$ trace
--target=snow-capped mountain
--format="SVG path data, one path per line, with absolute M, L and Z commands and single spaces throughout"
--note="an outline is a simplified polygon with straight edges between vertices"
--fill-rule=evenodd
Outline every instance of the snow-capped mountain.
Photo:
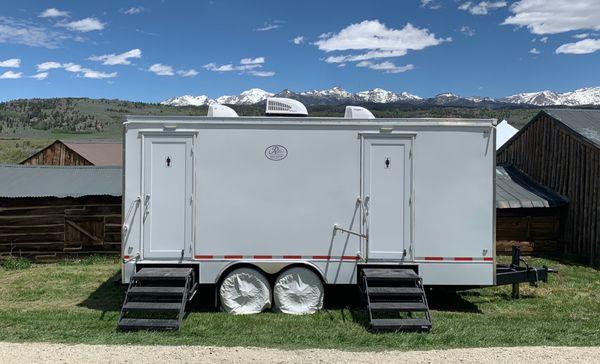
M 391 103 L 403 101 L 417 101 L 422 99 L 421 97 L 407 93 L 409 92 L 396 93 L 379 88 L 376 88 L 371 90 L 358 92 L 356 95 L 360 100 L 364 102 L 381 103 Z
M 216 101 L 221 104 L 244 105 L 256 104 L 265 100 L 269 97 L 274 95 L 274 94 L 258 88 L 253 88 L 243 92 L 237 96 L 230 96 L 226 95 L 217 98 Z
M 547 90 L 538 92 L 522 93 L 506 97 L 499 100 L 503 102 L 517 104 L 527 104 L 539 106 L 565 105 L 568 106 L 591 105 L 600 105 L 600 87 L 591 87 L 587 88 L 582 88 L 571 92 L 559 93 Z
M 330 89 L 320 90 L 316 90 L 301 92 L 300 95 L 305 96 L 323 98 L 331 98 L 341 100 L 351 99 L 354 95 L 351 93 L 341 88 L 341 87 L 336 86 Z
M 205 95 L 195 96 L 187 95 L 171 98 L 170 98 L 160 103 L 163 105 L 178 106 L 200 106 L 213 104 L 218 102 L 212 99 Z
M 166 100 L 160 104 L 175 106 L 196 106 L 209 105 L 216 102 L 223 104 L 238 105 L 250 105 L 264 102 L 266 98 L 272 96 L 293 98 L 307 105 L 331 105 L 375 103 L 383 104 L 392 103 L 397 103 L 442 106 L 471 107 L 500 107 L 507 104 L 519 104 L 535 106 L 549 106 L 560 105 L 569 106 L 592 105 L 600 105 L 600 87 L 583 88 L 571 92 L 557 93 L 549 90 L 544 91 L 518 94 L 498 99 L 479 96 L 465 97 L 449 92 L 439 94 L 434 97 L 425 99 L 407 92 L 397 93 L 379 88 L 353 93 L 347 91 L 337 86 L 329 89 L 297 92 L 286 89 L 276 94 L 257 88 L 249 89 L 236 96 L 223 96 L 213 99 L 204 95 L 198 96 L 187 95 Z

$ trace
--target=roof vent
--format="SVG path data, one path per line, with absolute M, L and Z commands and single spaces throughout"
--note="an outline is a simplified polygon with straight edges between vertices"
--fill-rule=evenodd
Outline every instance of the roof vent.
M 363 107 L 357 106 L 347 106 L 346 105 L 344 118 L 349 119 L 375 119 L 375 116 L 367 109 Z
M 299 101 L 287 98 L 281 98 L 271 97 L 267 98 L 266 107 L 266 115 L 296 116 L 307 116 L 308 114 L 306 107 Z
M 236 117 L 240 116 L 236 113 L 236 111 L 229 107 L 224 105 L 218 104 L 211 104 L 208 109 L 207 116 L 210 117 Z

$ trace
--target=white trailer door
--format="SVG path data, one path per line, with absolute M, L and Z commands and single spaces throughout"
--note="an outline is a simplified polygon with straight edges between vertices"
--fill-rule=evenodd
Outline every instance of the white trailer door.
M 366 229 L 368 234 L 367 253 L 367 259 L 374 260 L 404 260 L 411 259 L 411 206 L 412 176 L 411 155 L 412 137 L 390 135 L 382 136 L 377 136 L 365 136 L 363 147 L 363 198 L 366 208 Z
M 193 135 L 162 135 L 144 135 L 143 140 L 143 179 L 142 183 L 143 191 L 142 201 L 143 209 L 143 246 L 144 258 L 163 259 L 177 259 L 192 258 L 192 207 L 193 157 L 192 153 Z

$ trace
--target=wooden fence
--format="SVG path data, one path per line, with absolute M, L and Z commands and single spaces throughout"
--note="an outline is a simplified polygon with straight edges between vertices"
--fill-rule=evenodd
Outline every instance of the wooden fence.
M 38 260 L 53 260 L 68 256 L 76 256 L 84 254 L 112 254 L 120 252 L 121 240 L 121 198 L 112 196 L 90 196 L 78 198 L 57 198 L 53 197 L 35 198 L 0 198 L 0 256 L 10 255 L 32 258 Z

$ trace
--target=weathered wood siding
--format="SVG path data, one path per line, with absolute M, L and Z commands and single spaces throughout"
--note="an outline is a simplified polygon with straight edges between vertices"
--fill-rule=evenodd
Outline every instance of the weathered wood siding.
M 600 265 L 600 149 L 544 113 L 540 113 L 514 140 L 498 151 L 497 163 L 511 163 L 527 174 L 534 180 L 550 188 L 569 199 L 561 239 L 564 252 L 574 254 L 584 258 L 592 265 Z
M 11 255 L 35 258 L 39 260 L 49 260 L 66 256 L 93 253 L 119 253 L 121 244 L 121 198 L 110 196 L 91 196 L 79 198 L 4 198 L 0 199 L 0 255 Z
M 496 215 L 496 249 L 498 253 L 510 253 L 513 245 L 519 245 L 523 253 L 543 253 L 550 252 L 555 253 L 559 247 L 561 230 L 560 224 L 561 220 L 562 208 L 522 208 L 520 209 L 498 209 Z
M 93 165 L 91 163 L 81 156 L 73 151 L 60 141 L 55 141 L 54 143 L 38 152 L 20 163 L 20 164 L 33 165 Z

